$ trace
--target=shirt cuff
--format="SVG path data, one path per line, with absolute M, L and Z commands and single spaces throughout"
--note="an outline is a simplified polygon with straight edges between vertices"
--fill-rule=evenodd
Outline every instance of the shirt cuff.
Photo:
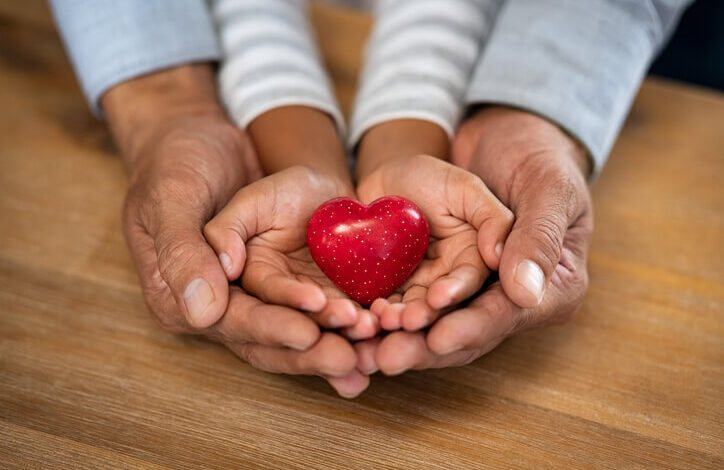
M 224 56 L 219 75 L 219 85 L 222 101 L 233 121 L 240 127 L 245 128 L 260 115 L 273 109 L 285 106 L 305 106 L 317 109 L 329 114 L 334 121 L 341 136 L 346 132 L 344 118 L 336 102 L 329 79 L 323 67 L 307 16 L 306 3 L 286 0 L 219 0 L 213 3 L 213 16 L 219 27 L 220 44 Z
M 621 127 L 661 36 L 651 32 L 657 25 L 645 2 L 631 2 L 626 5 L 604 0 L 577 2 L 557 0 L 519 0 L 506 3 L 500 13 L 494 30 L 475 70 L 466 98 L 466 104 L 494 103 L 513 106 L 533 112 L 552 121 L 574 136 L 587 148 L 594 164 L 594 176 L 601 170 Z
M 175 0 L 171 2 L 164 0 L 51 0 L 51 5 L 61 34 L 91 109 L 98 116 L 102 115 L 99 100 L 103 92 L 122 82 L 152 72 L 186 63 L 217 60 L 220 54 L 215 31 L 206 3 L 202 0 Z
M 413 2 L 394 0 L 380 0 L 376 5 L 375 23 L 367 48 L 364 67 L 350 122 L 350 132 L 347 144 L 352 150 L 371 126 L 394 119 L 419 119 L 438 125 L 452 138 L 464 106 L 463 98 L 483 40 L 491 29 L 499 1 L 455 0 L 420 0 Z

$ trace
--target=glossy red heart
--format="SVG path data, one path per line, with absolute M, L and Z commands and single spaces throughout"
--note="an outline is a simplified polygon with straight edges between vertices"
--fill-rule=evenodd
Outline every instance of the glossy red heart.
M 412 274 L 425 255 L 429 240 L 429 227 L 420 209 L 413 202 L 401 197 L 391 196 L 378 199 L 368 205 L 349 198 L 336 198 L 322 204 L 312 215 L 307 226 L 307 241 L 312 258 L 333 283 L 353 299 L 366 307 L 379 297 L 386 298 Z

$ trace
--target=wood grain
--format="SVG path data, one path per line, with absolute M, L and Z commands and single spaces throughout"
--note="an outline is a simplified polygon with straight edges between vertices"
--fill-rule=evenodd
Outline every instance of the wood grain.
M 160 331 L 149 317 L 121 233 L 119 215 L 126 184 L 122 166 L 104 126 L 89 115 L 43 1 L 0 2 L 0 403 L 0 468 L 316 468 L 339 469 L 390 468 L 712 468 L 724 468 L 724 265 L 721 246 L 724 241 L 724 95 L 658 80 L 645 82 L 604 174 L 593 187 L 597 225 L 589 263 L 591 283 L 582 313 L 566 326 L 528 332 L 507 341 L 489 355 L 464 368 L 406 374 L 392 379 L 375 375 L 371 388 L 357 400 L 338 399 L 320 379 L 271 375 L 253 370 L 221 347 L 199 339 L 173 336 Z M 312 9 L 322 47 L 345 111 L 350 107 L 369 18 L 339 9 L 317 6 Z

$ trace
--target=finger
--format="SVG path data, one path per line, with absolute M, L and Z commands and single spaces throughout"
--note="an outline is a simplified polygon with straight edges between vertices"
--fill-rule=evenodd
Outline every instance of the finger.
M 203 231 L 205 238 L 217 254 L 229 280 L 234 280 L 240 277 L 246 261 L 246 252 L 245 245 L 252 236 L 265 230 L 268 222 L 262 208 L 259 207 L 259 198 L 264 197 L 263 192 L 258 190 L 267 185 L 263 180 L 239 190 L 223 209 L 204 226 Z
M 202 234 L 202 227 L 206 215 L 201 208 L 174 200 L 167 200 L 156 206 L 149 208 L 145 216 L 149 235 L 153 237 L 159 272 L 163 280 L 168 286 L 179 308 L 190 325 L 196 328 L 205 328 L 217 322 L 225 312 L 228 301 L 228 281 L 214 250 L 209 246 Z
M 409 369 L 412 365 L 422 360 L 426 348 L 424 334 L 419 332 L 396 331 L 389 334 L 380 342 L 375 355 L 375 361 L 380 371 L 387 375 L 398 375 Z
M 319 312 L 309 312 L 309 317 L 313 319 L 316 323 L 325 328 L 334 329 L 353 326 L 357 323 L 360 317 L 360 313 L 358 308 L 352 300 L 338 298 L 328 300 L 324 308 Z
M 293 375 L 320 375 L 328 378 L 335 377 L 345 377 L 355 370 L 357 359 L 355 351 L 350 343 L 338 335 L 328 332 L 322 334 L 318 342 L 306 351 L 298 351 L 286 348 L 280 348 L 250 343 L 223 343 L 241 358 L 257 369 L 269 372 Z
M 578 219 L 574 225 L 566 234 L 560 263 L 556 267 L 544 299 L 538 306 L 531 308 L 522 308 L 515 304 L 508 296 L 500 282 L 495 282 L 481 295 L 469 304 L 466 308 L 450 313 L 436 322 L 427 334 L 427 343 L 431 350 L 439 354 L 445 354 L 460 350 L 476 350 L 481 354 L 488 352 L 507 336 L 527 328 L 567 321 L 580 309 L 588 284 L 586 266 L 587 242 L 590 236 L 591 224 L 587 217 Z
M 406 331 L 417 331 L 426 327 L 435 322 L 441 316 L 449 311 L 450 307 L 440 308 L 433 308 L 426 299 L 429 293 L 429 289 L 419 286 L 408 289 L 403 298 L 404 303 L 404 307 L 399 317 L 400 327 Z M 476 257 L 479 257 L 476 252 Z
M 321 181 L 315 173 L 306 167 L 296 166 L 275 173 L 275 178 L 264 178 L 239 190 L 229 202 L 204 228 L 204 234 L 221 258 L 230 260 L 228 274 L 230 279 L 236 279 L 241 275 L 248 253 L 244 253 L 244 247 L 252 237 L 266 232 L 278 243 L 299 246 L 303 245 L 306 236 L 303 227 L 305 216 L 324 200 L 325 189 L 320 188 Z M 271 234 L 271 230 L 276 230 L 275 234 Z
M 437 316 L 437 312 L 428 305 L 425 298 L 429 289 L 425 286 L 419 285 L 412 285 L 406 289 L 402 299 L 404 308 L 399 312 L 399 328 L 409 331 L 415 331 L 421 328 Z
M 378 317 L 367 310 L 359 309 L 359 319 L 357 323 L 350 327 L 342 329 L 341 332 L 345 337 L 354 340 L 362 340 L 374 337 L 380 330 Z
M 473 351 L 461 351 L 441 356 L 436 354 L 429 349 L 423 332 L 407 332 L 402 331 L 392 333 L 381 340 L 375 355 L 375 360 L 380 370 L 387 375 L 398 375 L 408 370 L 420 370 L 432 368 L 440 368 L 465 365 L 479 356 Z
M 437 321 L 430 329 L 427 335 L 427 344 L 430 350 L 439 355 L 445 355 L 462 350 L 480 350 L 482 354 L 490 350 L 507 336 L 516 330 L 516 322 L 524 312 L 507 298 L 499 283 L 495 283 L 467 307 L 450 313 Z
M 471 296 L 479 290 L 490 273 L 484 264 L 475 246 L 469 246 L 459 253 L 453 261 L 449 274 L 438 279 L 431 284 L 426 295 L 426 302 L 434 309 L 442 309 L 461 302 Z
M 379 318 L 381 328 L 387 331 L 394 331 L 402 328 L 402 311 L 406 308 L 406 304 L 402 303 L 387 303 Z
M 307 350 L 319 340 L 321 334 L 319 328 L 315 322 L 303 313 L 281 306 L 266 304 L 247 294 L 237 287 L 232 287 L 230 291 L 230 299 L 227 312 L 221 320 L 207 331 L 207 336 L 214 338 L 226 344 L 231 343 L 256 343 L 264 346 L 277 347 L 286 347 L 301 351 Z
M 214 218 L 204 226 L 203 232 L 206 239 L 216 252 L 220 262 L 229 281 L 233 281 L 239 278 L 242 272 L 246 259 L 246 240 L 242 238 L 242 234 L 236 231 L 235 227 L 222 228 L 220 219 Z
M 191 327 L 185 317 L 180 313 L 175 300 L 168 286 L 163 280 L 159 271 L 155 246 L 153 240 L 141 225 L 125 225 L 124 230 L 131 253 L 138 270 L 145 300 L 152 314 L 152 318 L 165 330 L 174 333 L 194 333 L 195 329 Z
M 245 290 L 253 294 L 264 302 L 287 306 L 310 312 L 321 312 L 327 304 L 327 298 L 320 287 L 297 279 L 290 273 L 282 271 L 277 267 L 269 263 L 250 261 L 242 274 L 242 284 Z
M 477 244 L 479 252 L 485 263 L 492 270 L 497 270 L 500 262 L 504 244 L 513 224 L 514 217 L 512 212 L 498 200 L 478 176 L 468 172 L 460 170 L 455 172 L 455 178 L 450 182 L 457 193 L 452 196 L 458 200 L 452 206 L 462 208 L 462 213 L 457 209 L 452 213 L 471 224 L 477 231 Z
M 395 293 L 385 299 L 381 298 L 376 299 L 369 308 L 369 311 L 373 314 L 379 318 L 381 329 L 386 329 L 383 325 L 383 316 L 385 311 L 391 304 L 400 303 L 402 299 L 402 295 L 398 293 Z M 399 320 L 398 325 L 393 329 L 399 329 Z M 399 308 L 401 312 L 401 310 L 402 306 Z
M 519 306 L 530 308 L 540 304 L 555 268 L 559 263 L 565 235 L 569 226 L 582 215 L 586 206 L 587 190 L 583 182 L 569 182 L 567 176 L 551 175 L 540 175 L 532 179 L 530 184 L 519 186 L 511 195 L 511 200 L 515 201 L 516 221 L 504 247 L 500 268 L 500 278 L 504 289 L 509 298 Z
M 355 350 L 357 354 L 357 369 L 364 374 L 370 376 L 379 370 L 375 358 L 376 351 L 382 339 L 381 337 L 375 337 L 370 339 L 356 342 L 354 345 Z
M 359 396 L 363 391 L 367 389 L 370 383 L 369 376 L 362 373 L 358 370 L 355 369 L 349 374 L 343 377 L 324 377 L 341 397 L 350 399 Z
M 386 306 L 390 303 L 388 299 L 378 298 L 373 302 L 369 308 L 370 312 L 380 317 Z

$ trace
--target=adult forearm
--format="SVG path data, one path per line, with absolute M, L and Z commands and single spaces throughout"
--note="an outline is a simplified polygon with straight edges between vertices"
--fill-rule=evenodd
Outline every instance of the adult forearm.
M 224 119 L 224 112 L 217 99 L 213 67 L 209 64 L 192 64 L 180 66 L 150 74 L 124 82 L 112 88 L 101 97 L 101 103 L 116 142 L 130 170 L 136 166 L 141 147 L 151 138 L 162 130 L 167 130 L 174 123 L 176 118 L 203 115 Z

